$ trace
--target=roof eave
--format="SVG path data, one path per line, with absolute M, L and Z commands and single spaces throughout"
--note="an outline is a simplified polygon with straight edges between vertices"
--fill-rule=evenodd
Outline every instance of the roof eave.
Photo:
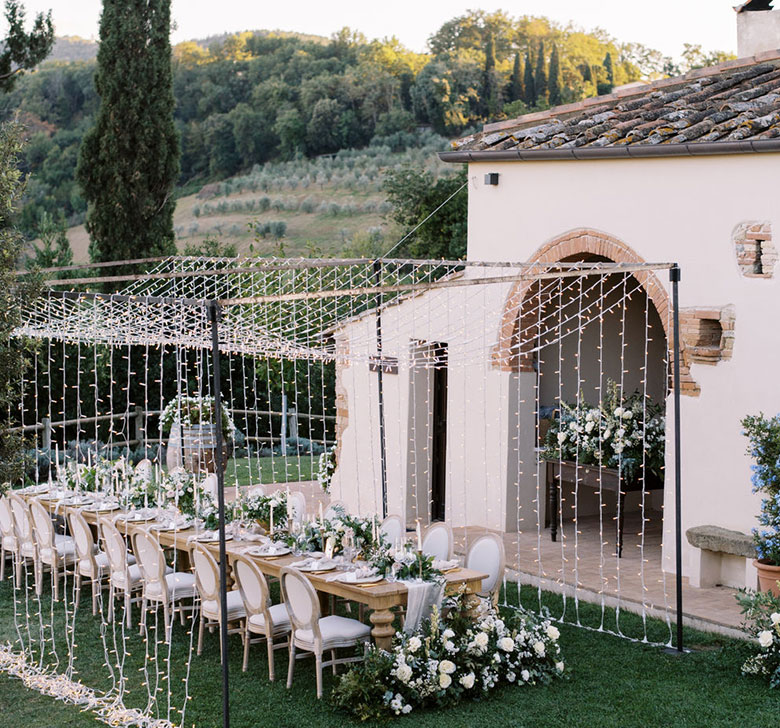
M 442 161 L 450 163 L 532 161 L 614 159 L 690 156 L 706 156 L 736 154 L 780 152 L 780 138 L 773 139 L 712 142 L 699 142 L 680 144 L 650 145 L 627 145 L 603 147 L 590 147 L 546 149 L 475 150 L 444 151 L 438 154 Z

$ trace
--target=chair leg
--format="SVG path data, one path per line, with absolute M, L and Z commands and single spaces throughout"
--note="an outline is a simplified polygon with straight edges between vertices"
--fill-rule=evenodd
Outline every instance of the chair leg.
M 77 610 L 80 602 L 81 580 L 81 575 L 77 573 L 75 581 L 75 593 L 74 614 Z M 55 580 L 58 580 L 58 577 L 55 573 Z
M 165 641 L 167 644 L 170 640 L 172 628 L 171 622 L 174 615 L 169 613 L 169 605 L 164 603 L 163 605 L 164 619 Z
M 289 645 L 289 657 L 287 685 L 288 690 L 292 686 L 293 675 L 295 660 L 295 646 L 291 635 Z
M 250 640 L 251 636 L 247 624 L 244 631 L 244 641 L 243 658 L 242 671 L 246 672 L 248 668 L 249 650 L 250 644 Z
M 51 564 L 51 571 L 54 581 L 54 596 L 55 602 L 59 602 L 59 573 L 56 564 Z
M 98 590 L 100 587 L 100 583 L 98 579 L 93 578 L 91 583 L 92 599 L 92 612 L 93 616 L 97 615 L 98 609 Z
M 126 623 L 128 628 L 132 628 L 132 603 L 131 592 L 125 590 L 124 598 L 126 618 Z
M 180 617 L 180 622 L 182 626 L 185 626 L 185 619 L 184 608 L 180 607 L 179 613 Z
M 204 629 L 205 617 L 201 611 L 199 626 L 199 630 L 197 648 L 196 653 L 199 657 L 202 653 L 202 650 L 204 634 Z
M 273 682 L 275 678 L 274 663 L 274 646 L 272 634 L 268 634 L 266 637 L 267 652 L 268 658 L 269 681 Z
M 332 672 L 333 676 L 337 674 L 336 655 L 336 650 L 334 649 L 335 650 L 331 650 Z
M 319 651 L 315 656 L 316 664 L 316 675 L 317 697 L 318 701 L 322 696 L 322 655 Z
M 112 583 L 109 583 L 109 597 L 108 620 L 109 623 L 113 623 L 115 614 L 115 598 L 114 587 Z
M 146 597 L 142 598 L 141 615 L 139 630 L 139 634 L 143 635 L 144 629 L 146 627 L 147 607 L 147 602 Z
M 5 557 L 6 553 L 4 549 L 0 549 L 0 581 L 4 581 L 5 571 L 5 562 L 6 558 Z

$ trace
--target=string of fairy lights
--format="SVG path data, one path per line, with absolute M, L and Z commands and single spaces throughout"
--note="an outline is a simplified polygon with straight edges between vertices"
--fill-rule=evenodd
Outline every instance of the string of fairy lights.
M 213 396 L 209 301 L 220 301 L 219 346 L 223 356 L 221 397 L 245 439 L 245 476 L 250 488 L 261 484 L 268 463 L 277 483 L 313 479 L 320 452 L 337 447 L 338 463 L 329 494 L 359 514 L 382 513 L 384 484 L 390 510 L 409 522 L 430 520 L 435 457 L 444 457 L 445 512 L 461 549 L 485 530 L 506 533 L 509 565 L 503 603 L 537 610 L 549 604 L 548 591 L 559 592 L 556 619 L 648 642 L 647 614 L 663 614 L 672 637 L 668 592 L 656 541 L 668 535 L 656 502 L 644 486 L 626 515 L 599 482 L 595 495 L 577 474 L 570 488 L 560 488 L 560 508 L 551 513 L 540 433 L 553 412 L 569 402 L 578 416 L 615 381 L 620 400 L 638 390 L 644 403 L 666 398 L 670 359 L 664 329 L 643 281 L 665 266 L 581 262 L 526 265 L 456 261 L 322 261 L 189 258 L 164 260 L 114 294 L 64 290 L 60 280 L 50 293 L 28 304 L 16 335 L 37 339 L 17 421 L 36 434 L 36 456 L 45 454 L 40 424 L 47 419 L 54 442 L 80 453 L 100 440 L 106 453 L 134 445 L 161 470 L 171 466 L 161 458 L 165 436 L 161 414 L 172 398 Z M 0 645 L 0 668 L 42 692 L 84 706 L 110 725 L 161 728 L 185 724 L 194 660 L 194 613 L 187 615 L 183 648 L 167 640 L 157 611 L 139 628 L 143 654 L 135 656 L 123 600 L 112 621 L 101 589 L 96 613 L 105 677 L 99 689 L 82 684 L 79 673 L 84 605 L 75 610 L 76 585 L 72 574 L 64 574 L 60 601 L 37 590 L 26 568 L 12 590 L 16 645 Z M 446 367 L 446 451 L 436 451 L 434 406 Z M 622 515 L 631 529 L 631 549 L 616 559 L 613 528 Z M 626 609 L 641 613 L 642 632 L 629 635 L 624 627 Z M 384 422 L 380 428 L 377 367 L 383 368 Z M 599 605 L 596 623 L 581 610 L 583 598 Z M 551 543 L 544 520 L 557 519 L 558 543 Z M 584 454 L 577 445 L 573 464 L 579 474 Z M 388 455 L 383 485 L 381 430 Z M 381 312 L 381 352 L 377 346 L 377 312 Z

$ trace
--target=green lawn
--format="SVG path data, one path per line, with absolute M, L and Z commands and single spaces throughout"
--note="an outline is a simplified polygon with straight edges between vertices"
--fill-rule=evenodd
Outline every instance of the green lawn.
M 665 655 L 661 649 L 564 624 L 561 629 L 568 678 L 546 687 L 507 688 L 483 702 L 467 702 L 447 710 L 416 713 L 398 720 L 399 726 L 462 728 L 509 728 L 554 727 L 611 728 L 724 727 L 755 728 L 777 725 L 780 697 L 757 679 L 740 676 L 739 667 L 749 645 L 691 631 L 685 632 L 694 652 L 683 656 Z M 348 717 L 335 711 L 326 700 L 334 678 L 325 672 L 326 699 L 319 704 L 315 699 L 313 664 L 306 660 L 297 665 L 293 690 L 285 690 L 286 651 L 276 653 L 277 683 L 268 683 L 264 645 L 253 646 L 249 672 L 241 673 L 241 647 L 239 637 L 231 637 L 231 677 L 232 727 L 327 728 L 357 725 Z M 78 728 L 97 725 L 94 716 L 27 690 L 20 681 L 0 675 L 0 727 L 18 726 Z M 186 726 L 214 728 L 222 724 L 218 635 L 207 635 L 204 654 L 193 658 Z M 98 623 L 91 615 L 85 598 L 76 629 L 78 677 L 85 683 L 98 688 L 106 686 Z M 146 704 L 147 691 L 140 685 L 144 647 L 135 629 L 127 635 L 125 673 L 131 677 L 127 705 Z M 181 689 L 189 643 L 185 628 L 176 623 L 172 648 L 174 703 L 181 705 Z M 15 640 L 9 580 L 0 585 L 0 641 Z M 668 633 L 664 623 L 650 622 L 651 639 Z M 596 607 L 580 605 L 581 616 L 596 618 Z M 629 615 L 621 621 L 629 627 L 640 620 Z
M 262 483 L 281 483 L 312 480 L 316 478 L 317 456 L 303 455 L 299 457 L 288 456 L 260 457 L 230 459 L 225 474 L 225 482 L 228 487 L 236 485 L 244 486 Z

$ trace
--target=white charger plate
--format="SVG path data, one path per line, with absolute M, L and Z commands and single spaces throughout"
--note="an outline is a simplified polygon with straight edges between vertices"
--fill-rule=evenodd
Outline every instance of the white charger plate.
M 291 553 L 291 549 L 284 547 L 275 549 L 272 553 L 262 547 L 250 547 L 245 553 L 253 556 L 266 557 L 274 557 L 286 555 Z

